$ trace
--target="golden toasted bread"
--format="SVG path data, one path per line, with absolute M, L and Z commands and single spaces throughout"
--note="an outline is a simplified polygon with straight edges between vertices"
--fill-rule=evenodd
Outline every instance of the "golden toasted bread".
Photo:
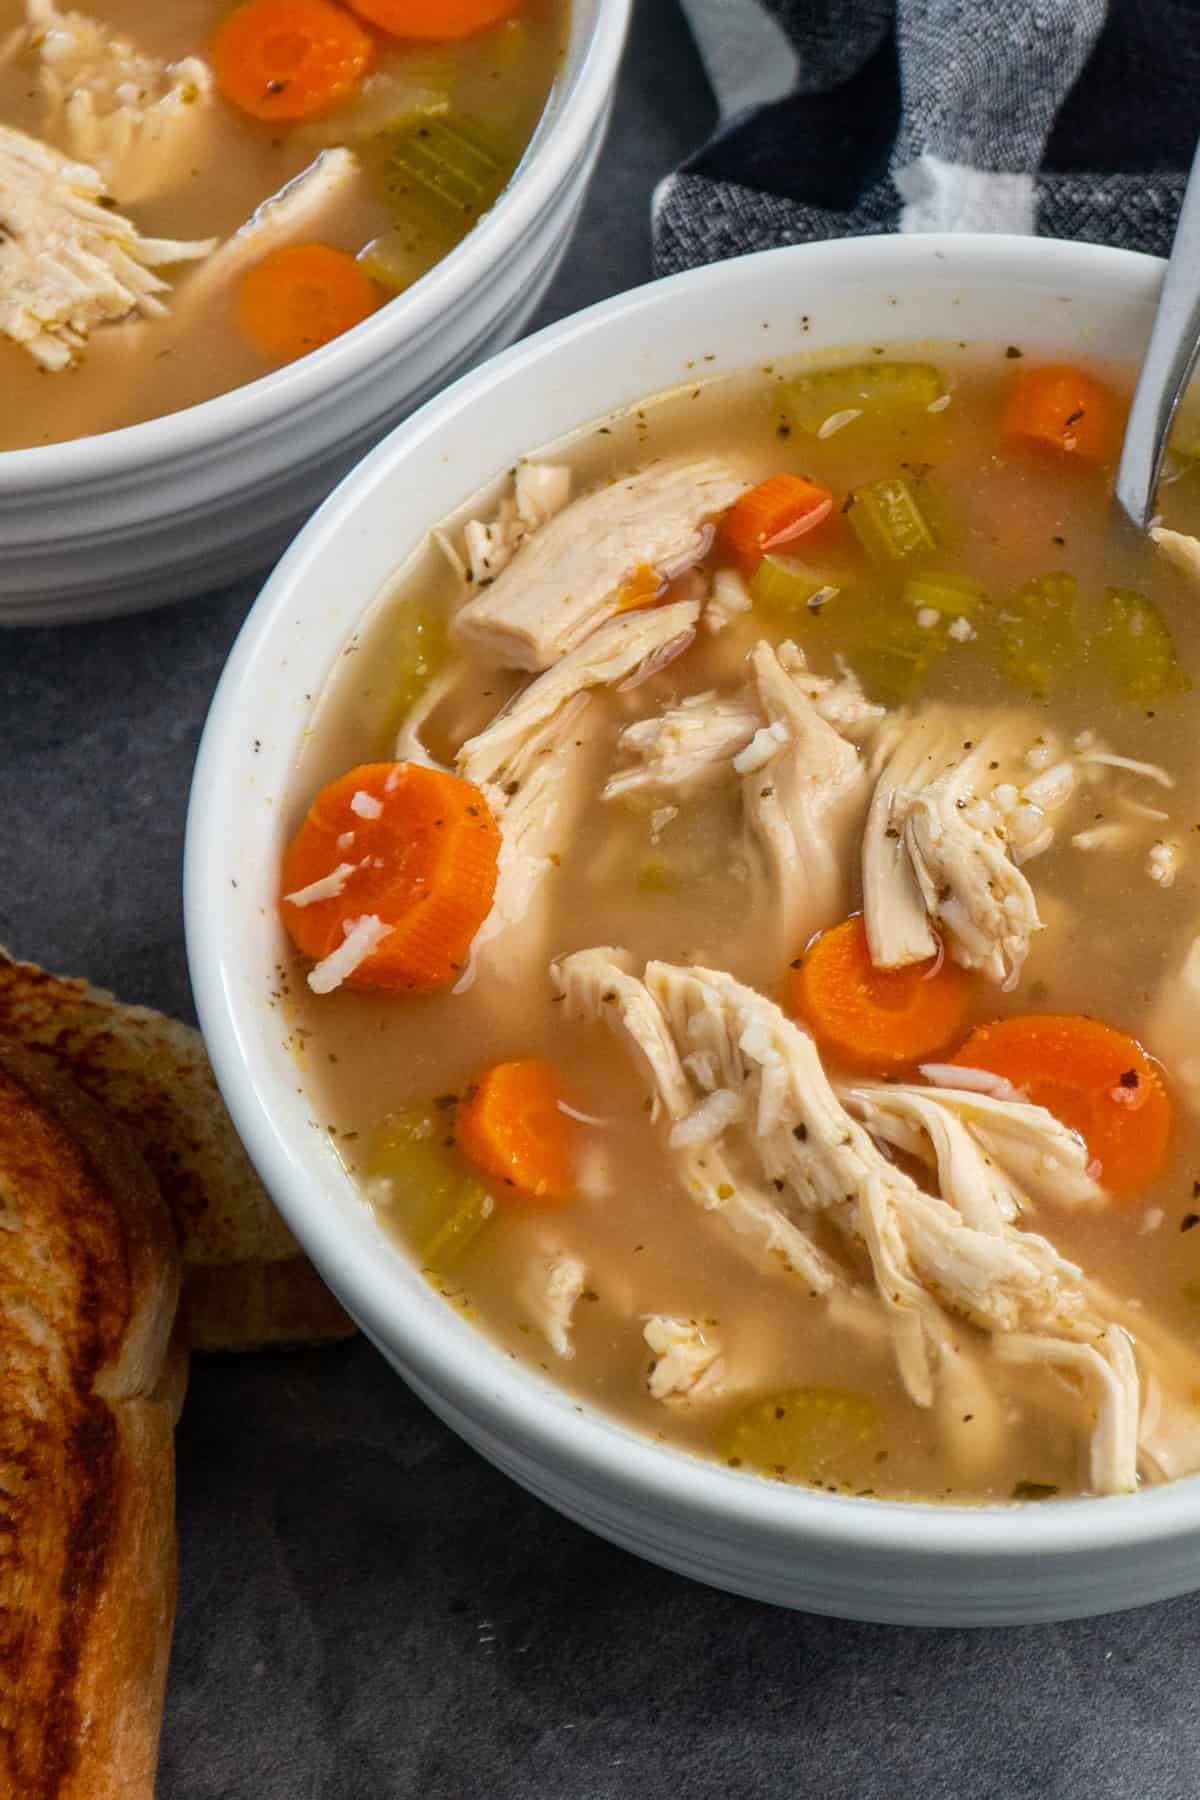
M 151 1800 L 174 1606 L 175 1568 L 173 1426 L 184 1374 L 171 1346 L 180 1275 L 174 1228 L 155 1181 L 126 1135 L 46 1057 L 0 1039 L 0 1643 L 0 1794 L 33 1800 Z
M 199 1032 L 148 1008 L 126 1005 L 82 980 L 55 976 L 0 951 L 0 1032 L 52 1053 L 80 1086 L 126 1127 L 158 1181 L 178 1229 L 185 1267 L 185 1308 L 191 1347 L 207 1351 L 317 1343 L 347 1337 L 355 1327 L 315 1274 L 260 1183 L 236 1135 L 214 1079 Z M 223 1286 L 227 1270 L 239 1271 Z

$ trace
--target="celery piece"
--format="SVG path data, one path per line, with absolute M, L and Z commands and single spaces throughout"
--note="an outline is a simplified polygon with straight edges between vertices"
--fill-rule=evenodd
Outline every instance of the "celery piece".
M 795 614 L 805 608 L 816 612 L 825 601 L 840 592 L 841 583 L 826 572 L 811 567 L 795 557 L 769 553 L 763 557 L 749 582 L 749 590 L 754 603 L 771 611 Z
M 934 548 L 934 537 L 917 501 L 911 485 L 905 477 L 894 477 L 875 482 L 855 490 L 851 497 L 848 514 L 851 525 L 868 556 L 880 561 L 899 561 L 919 552 Z
M 1168 692 L 1182 692 L 1190 688 L 1190 680 L 1180 668 L 1172 635 L 1160 611 L 1148 598 L 1134 590 L 1111 587 L 1106 590 L 1104 623 L 1098 639 L 1100 652 L 1122 697 L 1140 703 L 1149 702 Z
M 813 632 L 827 638 L 829 646 L 841 652 L 862 683 L 869 699 L 888 705 L 898 705 L 914 697 L 950 641 L 943 621 L 928 629 L 918 625 L 915 611 L 884 595 L 859 588 L 851 588 L 834 594 L 811 615 Z
M 373 281 L 393 294 L 401 294 L 445 257 L 447 245 L 445 239 L 415 221 L 391 226 L 370 242 L 359 252 L 357 260 Z
M 399 611 L 390 650 L 390 657 L 394 684 L 391 710 L 396 730 L 445 663 L 448 654 L 446 622 L 442 613 L 414 603 L 403 606 Z
M 800 376 L 785 385 L 785 403 L 795 428 L 816 436 L 827 419 L 840 412 L 858 411 L 877 425 L 880 417 L 907 410 L 924 410 L 944 396 L 946 390 L 940 372 L 930 364 L 881 361 L 820 369 Z
M 945 618 L 970 617 L 987 598 L 983 585 L 967 577 L 955 574 L 925 572 L 905 580 L 902 597 L 916 611 L 928 608 L 936 611 Z
M 1073 620 L 1079 584 L 1069 573 L 1054 572 L 1028 582 L 1006 605 L 999 619 L 1002 672 L 1013 682 L 1038 694 L 1056 685 L 1066 672 L 1078 666 L 1083 649 Z
M 450 1142 L 452 1111 L 447 1108 L 416 1109 L 390 1117 L 375 1138 L 366 1167 L 368 1177 L 389 1183 L 393 1207 L 425 1269 L 444 1274 L 458 1262 L 482 1230 L 492 1212 L 492 1199 L 481 1183 L 463 1169 Z
M 852 1461 L 877 1438 L 881 1424 L 880 1407 L 868 1396 L 854 1391 L 822 1387 L 799 1387 L 760 1397 L 740 1410 L 722 1432 L 717 1449 L 727 1461 L 769 1475 L 803 1481 L 838 1475 L 843 1465 Z
M 512 159 L 498 153 L 483 130 L 471 119 L 447 115 L 420 119 L 393 135 L 382 168 L 382 184 L 387 198 L 406 212 L 415 210 L 453 237 L 463 234 L 496 199 L 512 171 Z
M 637 874 L 637 884 L 639 891 L 651 894 L 676 892 L 679 885 L 677 875 L 660 859 L 650 859 L 642 864 Z

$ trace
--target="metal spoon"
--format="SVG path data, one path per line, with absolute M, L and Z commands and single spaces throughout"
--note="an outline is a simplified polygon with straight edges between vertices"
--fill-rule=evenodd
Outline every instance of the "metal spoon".
M 1160 468 L 1173 418 L 1200 354 L 1200 147 L 1191 168 L 1152 330 L 1128 417 L 1115 484 L 1115 502 L 1137 529 L 1145 531 L 1152 516 Z

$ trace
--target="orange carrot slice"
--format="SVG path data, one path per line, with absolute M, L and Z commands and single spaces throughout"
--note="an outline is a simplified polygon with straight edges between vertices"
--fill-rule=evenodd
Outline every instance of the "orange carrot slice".
M 210 56 L 219 92 L 234 106 L 258 119 L 275 122 L 303 119 L 322 113 L 353 92 L 368 69 L 373 54 L 372 40 L 346 11 L 326 0 L 247 0 L 222 19 L 210 41 Z
M 472 939 L 490 910 L 496 879 L 501 834 L 480 790 L 450 774 L 404 762 L 368 764 L 356 767 L 321 790 L 283 859 L 281 913 L 293 941 L 304 954 L 320 962 L 341 947 L 356 921 L 375 917 L 388 932 L 345 979 L 350 987 L 427 993 L 451 985 L 463 971 Z M 315 896 L 306 891 L 321 883 Z
M 530 1057 L 491 1065 L 475 1078 L 457 1112 L 456 1141 L 463 1154 L 483 1173 L 501 1185 L 500 1197 L 551 1206 L 566 1205 L 573 1197 L 573 1163 L 576 1123 L 562 1111 L 563 1086 L 557 1066 L 545 1059 Z
M 722 528 L 724 540 L 730 551 L 748 571 L 752 571 L 766 554 L 787 544 L 821 524 L 833 511 L 833 494 L 824 484 L 795 475 L 781 474 L 768 478 L 743 494 L 726 513 Z
M 863 917 L 857 914 L 817 935 L 789 972 L 789 1003 L 792 1011 L 807 1024 L 820 1049 L 858 1069 L 890 1074 L 943 1051 L 960 1033 L 974 984 L 969 973 L 946 958 L 936 958 L 896 970 L 880 970 L 872 964 Z
M 1104 462 L 1115 447 L 1115 403 L 1110 391 L 1092 377 L 1069 366 L 1052 365 L 1031 370 L 1016 378 L 1004 413 L 1003 432 L 1010 439 L 1092 463 Z
M 1126 1195 L 1151 1183 L 1164 1164 L 1169 1144 L 1172 1108 L 1158 1069 L 1133 1037 L 1098 1021 L 1084 1016 L 1020 1015 L 976 1028 L 950 1060 L 959 1065 L 987 1070 L 1003 1077 L 1080 1134 L 1099 1166 L 1098 1179 L 1113 1195 Z
M 520 10 L 524 0 L 348 0 L 348 4 L 363 18 L 395 37 L 428 41 L 452 41 L 466 38 L 502 22 Z
M 325 344 L 369 316 L 381 302 L 379 290 L 352 256 L 323 244 L 287 246 L 270 253 L 244 275 L 235 294 L 235 313 L 239 329 L 262 355 L 276 362 L 289 362 Z

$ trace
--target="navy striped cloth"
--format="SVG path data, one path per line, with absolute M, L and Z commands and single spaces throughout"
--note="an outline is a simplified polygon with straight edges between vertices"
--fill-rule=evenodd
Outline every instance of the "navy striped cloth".
M 706 146 L 658 187 L 654 209 L 655 266 L 660 274 L 769 246 L 860 234 L 929 230 L 1032 232 L 1167 253 L 1200 125 L 1200 0 L 683 0 L 721 110 L 717 132 Z

